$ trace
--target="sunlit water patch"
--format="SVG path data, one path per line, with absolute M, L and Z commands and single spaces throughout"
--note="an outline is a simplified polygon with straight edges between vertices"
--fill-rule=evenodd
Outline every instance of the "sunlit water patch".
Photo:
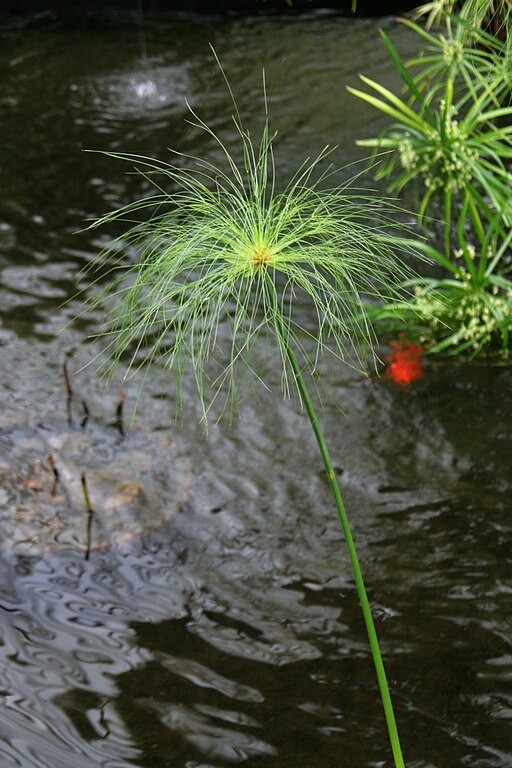
M 71 106 L 77 112 L 76 125 L 88 125 L 99 133 L 111 133 L 120 130 L 125 122 L 129 124 L 133 121 L 147 120 L 156 130 L 165 127 L 170 119 L 182 116 L 186 110 L 185 98 L 190 91 L 190 84 L 185 67 L 162 64 L 158 61 L 140 61 L 138 67 L 130 71 L 115 72 L 102 77 L 71 84 L 70 89 L 72 93 Z

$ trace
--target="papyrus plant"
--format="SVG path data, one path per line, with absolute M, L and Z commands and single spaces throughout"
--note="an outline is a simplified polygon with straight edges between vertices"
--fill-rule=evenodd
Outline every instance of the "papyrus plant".
M 500 34 L 510 18 L 510 0 L 464 0 L 457 2 L 450 0 L 430 0 L 429 2 L 419 5 L 413 12 L 413 17 L 426 17 L 427 29 L 438 23 L 442 22 L 446 14 L 458 12 L 463 19 L 472 26 L 479 28 L 490 27 L 496 34 Z
M 421 343 L 425 351 L 434 354 L 456 355 L 469 361 L 483 355 L 501 364 L 510 363 L 510 344 L 512 337 L 512 284 L 509 258 L 512 229 L 503 238 L 499 232 L 499 215 L 487 229 L 482 241 L 468 242 L 466 223 L 467 209 L 463 205 L 457 224 L 458 247 L 454 247 L 448 258 L 431 244 L 424 242 L 415 243 L 416 248 L 423 251 L 439 269 L 439 276 L 407 280 L 403 286 L 407 299 L 405 305 L 395 301 L 369 306 L 368 310 L 374 322 L 394 333 L 406 327 L 408 338 Z
M 450 254 L 453 216 L 452 208 L 465 204 L 476 237 L 481 241 L 485 235 L 485 229 L 500 212 L 505 229 L 512 225 L 512 204 L 510 192 L 512 177 L 509 166 L 512 155 L 512 126 L 509 121 L 512 116 L 512 106 L 496 107 L 494 90 L 489 87 L 489 79 L 483 76 L 471 86 L 471 91 L 457 97 L 456 82 L 453 71 L 449 68 L 443 81 L 438 84 L 434 101 L 420 88 L 388 36 L 381 32 L 384 42 L 406 87 L 407 95 L 403 98 L 370 78 L 360 76 L 370 92 L 352 88 L 348 90 L 394 120 L 379 137 L 359 140 L 358 145 L 390 151 L 388 160 L 379 166 L 378 176 L 389 179 L 389 191 L 396 193 L 414 183 L 418 196 L 418 215 L 420 222 L 425 214 L 438 215 L 434 203 L 441 206 L 444 229 L 445 256 Z
M 406 18 L 397 20 L 410 28 L 417 36 L 419 48 L 417 54 L 403 63 L 394 49 L 389 48 L 399 72 L 403 66 L 405 70 L 401 75 L 409 74 L 426 104 L 431 104 L 435 97 L 441 95 L 447 79 L 452 79 L 454 96 L 460 111 L 468 102 L 478 100 L 480 93 L 487 88 L 489 96 L 494 99 L 496 106 L 500 106 L 499 99 L 504 87 L 501 72 L 502 66 L 497 64 L 505 45 L 482 30 L 471 26 L 459 17 L 446 15 L 443 20 L 443 24 L 434 31 L 428 31 L 422 26 Z M 419 103 L 409 85 L 405 85 L 405 94 L 409 93 L 409 104 Z
M 92 226 L 127 220 L 128 231 L 99 257 L 98 269 L 114 269 L 113 280 L 93 297 L 93 304 L 108 303 L 111 307 L 104 331 L 111 366 L 123 360 L 129 366 L 159 364 L 174 374 L 178 390 L 188 371 L 195 379 L 205 425 L 211 414 L 211 403 L 225 396 L 234 408 L 244 373 L 252 380 L 266 375 L 256 348 L 263 335 L 277 347 L 282 365 L 282 384 L 285 395 L 294 390 L 311 422 L 343 529 L 376 669 L 395 765 L 404 766 L 391 700 L 375 628 L 347 515 L 308 385 L 319 367 L 324 352 L 364 369 L 373 338 L 362 298 L 388 296 L 407 271 L 394 256 L 402 239 L 389 233 L 395 214 L 393 206 L 370 195 L 352 190 L 347 183 L 334 185 L 334 168 L 318 172 L 329 151 L 305 162 L 289 182 L 280 189 L 272 151 L 275 138 L 269 130 L 265 96 L 265 119 L 261 138 L 256 144 L 243 124 L 234 100 L 234 124 L 240 140 L 240 158 L 236 158 L 209 126 L 192 112 L 192 123 L 210 137 L 224 161 L 214 164 L 206 158 L 176 154 L 170 164 L 134 155 L 114 155 L 135 166 L 154 186 L 155 194 L 106 215 Z M 296 306 L 307 297 L 313 310 L 311 322 L 304 323 Z M 135 262 L 126 261 L 126 252 L 136 252 Z M 219 374 L 218 359 L 226 359 Z M 143 214 L 141 223 L 133 224 Z

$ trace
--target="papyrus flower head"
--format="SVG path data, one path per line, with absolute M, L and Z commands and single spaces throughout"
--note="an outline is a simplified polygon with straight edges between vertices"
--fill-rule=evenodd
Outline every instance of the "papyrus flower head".
M 135 155 L 114 155 L 131 163 L 155 185 L 154 195 L 103 216 L 93 227 L 120 219 L 132 220 L 136 211 L 150 212 L 143 222 L 132 227 L 122 236 L 123 254 L 115 244 L 101 255 L 100 262 L 118 266 L 113 281 L 94 296 L 93 303 L 109 303 L 105 336 L 111 365 L 123 360 L 127 368 L 157 362 L 175 373 L 178 387 L 189 364 L 193 370 L 205 418 L 210 404 L 221 390 L 236 398 L 243 370 L 259 380 L 263 369 L 254 360 L 255 341 L 264 334 L 280 346 L 283 365 L 282 385 L 286 394 L 294 388 L 293 373 L 288 370 L 282 348 L 284 332 L 287 343 L 293 343 L 306 368 L 315 369 L 324 350 L 363 369 L 367 363 L 364 345 L 372 342 L 372 331 L 366 318 L 362 297 L 374 297 L 391 290 L 403 278 L 405 269 L 395 257 L 401 239 L 388 233 L 395 214 L 393 206 L 377 196 L 350 188 L 349 182 L 331 184 L 336 177 L 328 158 L 332 150 L 324 149 L 314 160 L 306 160 L 287 184 L 280 188 L 275 166 L 273 148 L 275 135 L 270 134 L 265 94 L 265 121 L 260 140 L 256 144 L 243 124 L 234 100 L 234 121 L 241 144 L 240 161 L 191 109 L 192 123 L 216 141 L 225 158 L 221 168 L 206 157 L 191 157 L 176 153 L 170 164 Z M 298 298 L 307 298 L 314 311 L 306 322 L 296 310 Z M 126 263 L 126 247 L 137 254 L 135 263 Z M 213 357 L 224 359 L 220 369 L 211 365 Z M 229 337 L 228 350 L 220 341 Z M 221 325 L 230 330 L 219 335 Z

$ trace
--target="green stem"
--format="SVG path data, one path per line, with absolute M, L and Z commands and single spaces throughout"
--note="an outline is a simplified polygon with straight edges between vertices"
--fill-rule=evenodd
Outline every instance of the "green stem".
M 288 360 L 293 371 L 296 383 L 314 432 L 327 472 L 329 482 L 339 515 L 348 550 L 374 662 L 395 764 L 396 768 L 405 768 L 390 694 L 380 648 L 356 550 L 341 494 L 325 440 L 310 396 L 304 380 L 295 354 L 289 343 L 288 337 L 280 317 L 276 318 L 277 326 Z
M 485 234 L 483 226 L 478 211 L 477 207 L 473 198 L 470 194 L 468 198 L 470 217 L 478 237 L 480 241 L 485 241 Z
M 449 259 L 451 251 L 451 213 L 452 189 L 450 179 L 448 181 L 444 191 L 444 216 L 445 220 L 444 233 L 444 249 L 446 258 Z

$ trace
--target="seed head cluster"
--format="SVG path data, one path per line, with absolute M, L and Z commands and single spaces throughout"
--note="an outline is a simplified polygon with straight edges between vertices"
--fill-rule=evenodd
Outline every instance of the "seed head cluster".
M 442 54 L 444 63 L 449 67 L 455 64 L 459 64 L 463 61 L 464 55 L 464 45 L 460 40 L 446 39 L 442 37 Z
M 442 340 L 444 348 L 451 348 L 455 351 L 475 351 L 490 352 L 495 349 L 499 340 L 512 332 L 512 288 L 502 288 L 494 283 L 478 284 L 468 270 L 461 268 L 453 281 L 433 281 L 429 284 L 417 286 L 414 293 L 414 304 L 425 330 L 419 341 L 432 348 Z M 466 249 L 467 256 L 472 263 L 477 257 L 475 246 L 469 245 Z M 460 259 L 463 255 L 461 250 L 454 252 L 455 259 Z M 508 351 L 505 344 L 503 356 L 507 357 Z
M 407 171 L 414 171 L 422 177 L 426 188 L 431 189 L 454 187 L 459 191 L 463 190 L 472 178 L 472 168 L 480 153 L 468 143 L 468 135 L 461 129 L 459 121 L 454 118 L 450 118 L 445 122 L 444 135 L 433 129 L 429 130 L 426 136 L 426 141 L 413 142 L 411 138 L 407 138 L 400 142 L 398 149 L 401 166 Z

